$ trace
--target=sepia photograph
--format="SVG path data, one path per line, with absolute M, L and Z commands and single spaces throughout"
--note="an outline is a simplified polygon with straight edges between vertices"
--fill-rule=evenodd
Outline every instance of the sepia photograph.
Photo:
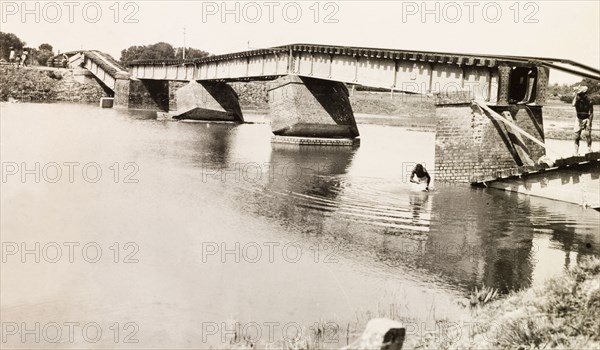
M 200 1 L 196 0 L 0 0 L 0 349 L 245 350 L 463 350 L 528 349 L 600 350 L 600 122 L 593 121 L 600 108 L 600 0 L 401 1 L 393 0 Z

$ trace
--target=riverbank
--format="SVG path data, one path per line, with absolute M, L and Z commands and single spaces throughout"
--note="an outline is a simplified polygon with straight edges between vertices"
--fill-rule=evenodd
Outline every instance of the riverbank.
M 473 321 L 459 333 L 455 332 L 454 337 L 448 333 L 444 342 L 434 342 L 431 337 L 427 339 L 418 339 L 411 347 L 422 349 L 527 349 L 535 348 L 556 349 L 600 349 L 600 271 L 600 260 L 596 257 L 587 257 L 580 261 L 578 265 L 570 268 L 561 275 L 548 279 L 544 285 L 516 292 L 481 306 L 478 300 L 472 301 L 473 313 Z M 410 345 L 410 338 L 406 340 Z
M 574 140 L 574 134 L 573 130 L 576 124 L 576 115 L 574 107 L 557 99 L 549 99 L 543 109 L 545 134 L 547 139 L 568 140 Z M 593 141 L 600 141 L 600 122 L 596 121 L 592 123 L 592 137 Z M 596 111 L 600 111 L 600 104 L 593 107 Z
M 463 306 L 471 309 L 471 318 L 460 320 L 439 319 L 430 324 L 418 322 L 411 318 L 397 317 L 403 313 L 397 310 L 402 303 L 374 311 L 357 314 L 357 323 L 342 326 L 333 321 L 329 322 L 320 320 L 312 326 L 301 343 L 293 344 L 299 349 L 332 349 L 331 344 L 327 344 L 325 334 L 341 335 L 335 338 L 337 347 L 352 350 L 353 339 L 358 339 L 369 320 L 376 318 L 384 318 L 402 323 L 407 332 L 403 349 L 436 350 L 462 349 L 467 350 L 518 349 L 600 349 L 600 300 L 600 260 L 596 257 L 585 257 L 579 264 L 568 269 L 561 275 L 549 279 L 541 286 L 533 287 L 498 297 L 497 291 L 487 288 L 472 292 L 469 302 Z M 248 339 L 242 334 L 237 334 L 232 348 L 252 348 L 257 345 L 242 339 Z M 285 347 L 285 343 L 279 342 L 276 346 Z M 338 343 L 342 338 L 342 334 L 346 342 Z
M 398 309 L 398 305 L 390 305 L 389 310 L 379 308 L 375 311 L 357 314 L 357 320 L 355 324 L 340 325 L 333 321 L 320 320 L 310 327 L 306 327 L 306 332 L 299 342 L 292 344 L 278 342 L 274 344 L 274 348 L 284 348 L 289 345 L 297 349 L 354 349 L 352 343 L 360 337 L 368 322 L 374 318 L 383 318 L 401 323 L 407 331 L 403 349 L 437 350 L 442 349 L 466 349 L 470 350 L 491 349 L 600 349 L 600 300 L 600 260 L 596 257 L 588 257 L 558 276 L 548 279 L 543 286 L 527 288 L 499 298 L 494 290 L 485 288 L 481 291 L 473 292 L 466 308 L 470 308 L 472 317 L 466 320 L 457 320 L 439 319 L 430 324 L 421 323 L 409 318 L 398 317 L 403 313 L 393 310 Z M 230 343 L 232 349 L 249 349 L 268 345 L 254 343 L 248 340 L 250 335 L 236 332 Z M 333 335 L 334 342 L 327 343 L 327 337 Z
M 64 102 L 87 103 L 98 103 L 105 94 L 101 86 L 81 83 L 75 80 L 73 70 L 65 69 L 51 69 L 44 67 L 45 69 L 26 67 L 17 68 L 10 66 L 0 66 L 0 101 L 23 102 Z

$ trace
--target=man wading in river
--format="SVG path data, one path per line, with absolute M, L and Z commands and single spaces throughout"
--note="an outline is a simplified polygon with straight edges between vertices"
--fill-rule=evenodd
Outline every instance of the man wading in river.
M 421 164 L 417 164 L 414 168 L 411 174 L 410 181 L 410 182 L 419 184 L 422 180 L 426 179 L 427 183 L 425 190 L 425 191 L 429 191 L 429 186 L 431 181 L 431 177 L 430 176 L 426 170 Z M 418 181 L 413 179 L 415 176 L 415 174 L 418 179 Z
M 583 132 L 587 142 L 588 152 L 591 152 L 592 144 L 592 135 L 593 105 L 587 94 L 588 87 L 584 86 L 580 86 L 572 103 L 575 108 L 577 113 L 577 124 L 575 128 L 575 132 L 576 136 L 575 141 L 575 150 L 574 155 L 579 156 L 579 145 L 582 132 Z

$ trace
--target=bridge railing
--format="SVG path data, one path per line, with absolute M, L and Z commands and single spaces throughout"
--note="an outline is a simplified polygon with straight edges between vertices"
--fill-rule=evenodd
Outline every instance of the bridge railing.
M 114 91 L 115 87 L 115 83 L 116 79 L 107 72 L 107 70 L 99 65 L 94 61 L 87 56 L 85 59 L 84 67 L 90 71 L 97 78 L 104 84 L 109 88 Z

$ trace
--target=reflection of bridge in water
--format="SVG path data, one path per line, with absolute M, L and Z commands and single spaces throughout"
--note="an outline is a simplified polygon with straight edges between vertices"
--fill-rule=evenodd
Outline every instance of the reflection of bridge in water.
M 281 225 L 281 240 L 313 239 L 340 247 L 336 254 L 348 259 L 364 261 L 365 266 L 375 265 L 392 273 L 418 273 L 417 280 L 434 280 L 465 291 L 484 285 L 506 292 L 527 287 L 563 270 L 586 256 L 600 254 L 600 238 L 597 234 L 598 217 L 596 212 L 563 203 L 491 190 L 483 190 L 439 185 L 438 190 L 430 193 L 416 192 L 407 184 L 394 180 L 356 177 L 354 173 L 360 149 L 340 148 L 302 147 L 287 145 L 275 145 L 258 158 L 250 157 L 261 170 L 263 175 L 256 177 L 254 167 L 250 171 L 249 178 L 234 182 L 234 172 L 230 173 L 222 191 L 243 211 Z M 202 126 L 197 139 L 214 141 L 209 150 L 201 148 L 189 154 L 193 163 L 215 162 L 214 176 L 209 176 L 209 181 L 221 181 L 218 171 L 231 171 L 244 144 L 243 127 L 221 124 L 218 128 Z M 202 155 L 216 152 L 209 159 Z
M 539 282 L 586 256 L 600 254 L 600 240 L 597 234 L 597 215 L 592 211 L 583 211 L 568 204 L 561 206 L 547 200 L 509 195 L 491 190 L 483 191 L 444 187 L 434 194 L 402 192 L 396 197 L 377 191 L 377 185 L 365 185 L 371 191 L 357 190 L 354 185 L 349 188 L 339 176 L 333 175 L 322 180 L 320 185 L 314 185 L 311 181 L 286 185 L 285 181 L 264 193 L 260 191 L 252 200 L 266 202 L 256 214 L 274 219 L 302 234 L 315 235 L 326 241 L 340 246 L 340 254 L 369 260 L 373 263 L 387 265 L 392 273 L 415 269 L 423 272 L 426 280 L 432 278 L 469 290 L 483 285 L 496 288 L 504 292 L 530 287 L 534 279 Z M 385 194 L 388 200 L 377 201 Z
M 516 290 L 530 286 L 537 273 L 542 275 L 547 271 L 560 272 L 564 266 L 570 266 L 571 252 L 575 253 L 578 260 L 587 255 L 598 254 L 600 246 L 600 241 L 593 231 L 597 229 L 597 215 L 592 211 L 582 211 L 569 205 L 540 199 L 523 197 L 517 195 L 493 191 L 476 191 L 462 195 L 455 190 L 449 190 L 437 194 L 434 200 L 434 216 L 421 264 L 455 277 L 464 283 L 495 287 L 503 291 Z M 565 251 L 564 262 L 554 260 L 554 250 Z M 447 205 L 450 201 L 454 201 L 456 197 L 462 197 L 461 207 Z M 554 242 L 555 248 L 542 243 L 547 240 Z M 578 225 L 574 224 L 574 220 L 579 220 Z

